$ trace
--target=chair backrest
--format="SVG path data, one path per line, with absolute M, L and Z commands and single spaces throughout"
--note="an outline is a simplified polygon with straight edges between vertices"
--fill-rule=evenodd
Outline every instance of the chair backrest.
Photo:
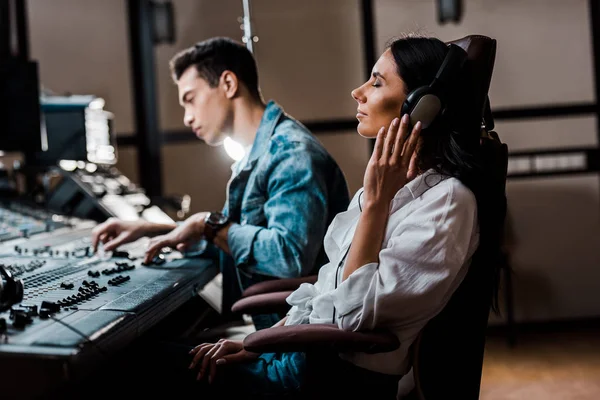
M 482 134 L 480 141 L 486 175 L 485 184 L 489 190 L 485 200 L 487 208 L 495 211 L 486 214 L 488 231 L 480 233 L 487 236 L 487 242 L 481 243 L 474 256 L 465 278 L 444 309 L 425 326 L 414 346 L 413 370 L 416 396 L 422 400 L 453 399 L 470 400 L 479 398 L 480 386 L 486 331 L 492 299 L 495 265 L 498 259 L 502 230 L 506 213 L 506 201 L 505 190 L 507 170 L 508 150 L 495 133 L 488 131 L 493 125 L 488 96 L 488 92 L 494 65 L 496 49 L 496 40 L 484 36 L 472 35 L 452 42 L 466 49 L 468 56 L 466 76 L 467 82 L 467 102 L 461 112 L 464 116 L 469 134 Z

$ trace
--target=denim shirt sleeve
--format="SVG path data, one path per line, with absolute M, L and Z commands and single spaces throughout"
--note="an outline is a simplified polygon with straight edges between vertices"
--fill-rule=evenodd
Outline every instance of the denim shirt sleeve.
M 327 226 L 327 198 L 326 171 L 331 167 L 325 157 L 316 152 L 311 152 L 308 144 L 283 139 L 274 142 L 270 151 L 272 157 L 265 172 L 268 195 L 268 199 L 264 205 L 264 213 L 267 220 L 267 227 L 233 224 L 228 231 L 228 242 L 236 266 L 242 268 L 247 272 L 282 278 L 298 277 L 310 272 L 317 258 Z

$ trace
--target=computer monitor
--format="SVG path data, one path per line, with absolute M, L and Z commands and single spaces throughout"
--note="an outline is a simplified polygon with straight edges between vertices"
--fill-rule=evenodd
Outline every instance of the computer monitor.
M 10 152 L 22 152 L 27 154 L 42 151 L 44 140 L 40 120 L 38 66 L 36 62 L 23 60 L 15 58 L 10 58 L 0 61 L 0 150 Z
M 44 165 L 55 165 L 62 160 L 69 160 L 89 162 L 98 164 L 111 165 L 115 164 L 117 160 L 116 141 L 113 124 L 113 114 L 103 109 L 105 103 L 103 99 L 92 95 L 72 95 L 70 96 L 42 96 L 40 100 L 41 108 L 41 124 L 47 138 L 47 150 L 36 154 L 36 163 Z

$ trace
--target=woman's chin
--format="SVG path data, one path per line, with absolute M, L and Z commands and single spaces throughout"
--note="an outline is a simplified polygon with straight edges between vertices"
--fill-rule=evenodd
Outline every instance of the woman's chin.
M 359 122 L 358 126 L 357 127 L 357 133 L 361 136 L 365 138 L 372 139 L 376 138 L 377 134 L 377 132 L 373 132 L 373 130 L 365 126 L 361 123 Z

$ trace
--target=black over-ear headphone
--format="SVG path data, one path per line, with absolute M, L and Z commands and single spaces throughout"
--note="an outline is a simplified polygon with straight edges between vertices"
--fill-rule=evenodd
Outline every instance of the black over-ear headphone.
M 453 84 L 452 80 L 457 77 L 467 58 L 467 54 L 460 46 L 453 44 L 449 44 L 449 50 L 432 83 L 428 86 L 422 86 L 411 91 L 408 95 L 402 106 L 401 115 L 409 114 L 411 126 L 420 121 L 424 130 L 431 125 L 438 115 L 443 113 L 447 105 L 448 88 Z
M 3 311 L 9 308 L 13 305 L 22 301 L 24 288 L 23 281 L 19 279 L 14 279 L 9 271 L 5 269 L 4 265 L 0 265 L 0 311 Z

